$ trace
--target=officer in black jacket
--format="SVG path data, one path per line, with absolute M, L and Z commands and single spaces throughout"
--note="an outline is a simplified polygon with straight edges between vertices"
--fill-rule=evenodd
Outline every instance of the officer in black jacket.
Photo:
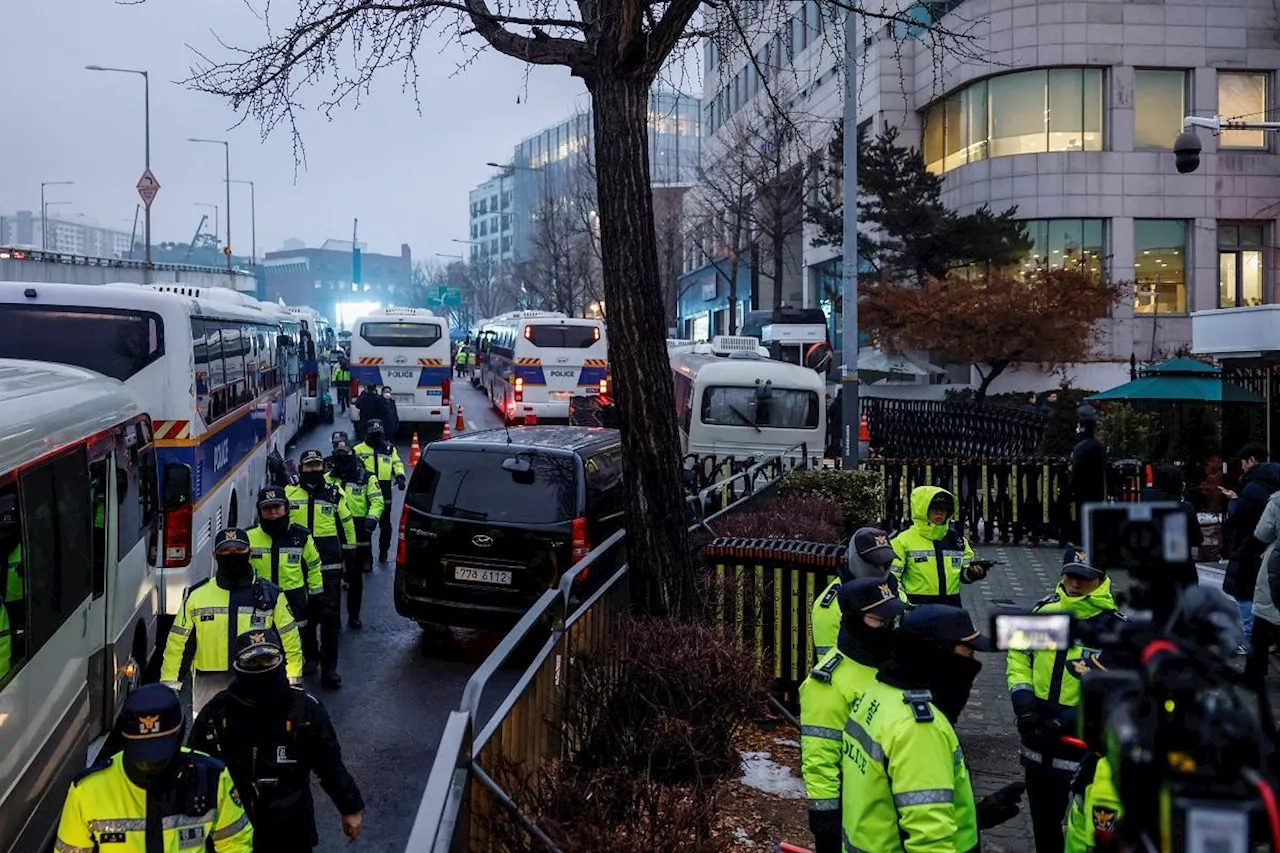
M 361 834 L 364 804 L 360 792 L 343 762 L 337 737 L 324 706 L 308 693 L 290 686 L 285 676 L 283 651 L 274 629 L 245 633 L 237 639 L 233 682 L 206 705 L 193 726 L 189 745 L 226 763 L 254 828 L 255 850 L 276 853 L 309 853 L 319 844 L 309 775 L 314 772 L 322 786 L 341 814 L 344 834 L 353 841 Z

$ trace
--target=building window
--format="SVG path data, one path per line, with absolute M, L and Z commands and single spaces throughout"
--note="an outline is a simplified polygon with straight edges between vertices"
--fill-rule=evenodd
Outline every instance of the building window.
M 1186 71 L 1150 70 L 1137 70 L 1135 74 L 1134 96 L 1133 100 L 1135 117 L 1134 147 L 1144 149 L 1171 149 L 1174 140 L 1182 130 L 1184 118 L 1187 114 L 1186 105 L 1187 75 Z
M 1268 95 L 1268 75 L 1263 73 L 1218 72 L 1218 112 L 1224 120 L 1245 120 L 1262 121 L 1266 119 Z M 1221 133 L 1221 148 L 1266 148 L 1264 132 L 1260 130 L 1234 130 Z
M 1063 68 L 1007 74 L 972 84 L 925 108 L 924 156 L 928 168 L 938 174 L 986 158 L 1038 152 L 1102 150 L 1102 71 L 1097 69 Z
M 1134 242 L 1135 314 L 1182 314 L 1188 311 L 1186 295 L 1186 249 L 1187 227 L 1184 220 L 1156 220 L 1136 219 L 1134 223 Z
M 1035 270 L 1054 269 L 1077 270 L 1099 278 L 1104 272 L 1104 219 L 1049 219 L 1045 220 L 1028 220 L 1023 223 L 1025 232 L 1032 245 L 1029 254 L 1021 263 L 1018 272 L 1025 273 Z
M 1254 306 L 1263 304 L 1264 284 L 1264 224 L 1255 222 L 1220 222 L 1218 227 L 1219 259 L 1219 308 Z

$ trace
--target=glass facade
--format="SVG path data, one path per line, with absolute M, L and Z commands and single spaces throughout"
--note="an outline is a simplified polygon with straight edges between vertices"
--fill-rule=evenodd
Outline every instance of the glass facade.
M 1032 244 L 1029 254 L 1022 262 L 1018 271 L 1024 273 L 1039 269 L 1063 269 L 1080 271 L 1099 277 L 1104 273 L 1104 219 L 1048 219 L 1043 220 L 1028 220 L 1023 223 L 1025 232 Z
M 1134 224 L 1134 281 L 1135 314 L 1143 315 L 1166 314 L 1184 314 L 1188 312 L 1186 274 L 1187 223 L 1183 220 L 1167 220 L 1135 219 Z
M 1218 113 L 1225 120 L 1242 120 L 1267 121 L 1268 97 L 1268 75 L 1263 73 L 1241 73 L 1220 71 L 1217 76 L 1218 88 Z M 1256 148 L 1261 149 L 1266 147 L 1265 132 L 1260 130 L 1232 130 L 1221 133 L 1220 146 L 1224 148 Z
M 1264 303 L 1265 281 L 1264 249 L 1265 245 L 1265 224 L 1258 222 L 1220 222 L 1218 226 L 1219 280 L 1218 308 L 1257 306 Z
M 928 169 L 940 174 L 973 161 L 1018 154 L 1063 151 L 1095 151 L 1103 149 L 1103 73 L 1100 69 L 1060 68 L 1007 74 L 975 82 L 930 105 L 924 112 L 924 156 Z
M 1153 70 L 1139 70 L 1135 72 L 1134 97 L 1133 101 L 1135 116 L 1134 143 L 1135 149 L 1171 149 L 1175 138 L 1181 133 L 1186 110 L 1187 73 L 1183 71 Z

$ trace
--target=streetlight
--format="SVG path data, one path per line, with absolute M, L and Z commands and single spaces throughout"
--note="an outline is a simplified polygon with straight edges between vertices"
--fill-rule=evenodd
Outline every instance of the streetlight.
M 86 65 L 86 70 L 140 75 L 144 81 L 144 163 L 146 171 L 150 171 L 149 76 L 146 70 L 127 69 L 101 66 L 97 65 Z M 144 283 L 150 283 L 150 278 L 152 266 L 151 213 L 150 204 L 145 205 L 144 230 L 145 250 Z
M 42 203 L 42 242 L 41 247 L 42 251 L 47 251 L 46 247 L 47 227 L 43 224 L 47 218 L 47 207 L 49 206 L 70 204 L 70 201 L 51 201 L 46 203 Z
M 465 259 L 464 256 L 456 254 L 438 253 L 433 253 L 438 257 L 454 259 L 461 261 L 465 263 Z
M 239 184 L 246 184 L 250 187 L 251 195 L 251 244 L 252 264 L 256 268 L 256 209 L 255 186 L 252 180 L 233 179 L 228 182 Z M 228 235 L 228 244 L 230 243 L 230 239 Z
M 41 191 L 42 230 L 41 249 L 42 251 L 46 249 L 47 237 L 47 205 L 45 201 L 45 187 L 50 186 L 58 186 L 73 185 L 75 181 L 52 181 L 40 183 Z
M 215 204 L 198 202 L 194 205 L 214 209 L 215 213 L 214 222 L 214 234 L 215 242 L 218 238 L 218 226 L 220 213 L 219 212 L 219 206 Z
M 224 146 L 225 162 L 226 204 L 227 215 L 226 219 L 227 229 L 224 253 L 226 257 L 228 273 L 232 270 L 231 253 L 231 214 L 230 187 L 229 142 L 222 140 L 218 140 L 198 138 L 189 138 L 188 141 L 194 143 L 216 144 Z

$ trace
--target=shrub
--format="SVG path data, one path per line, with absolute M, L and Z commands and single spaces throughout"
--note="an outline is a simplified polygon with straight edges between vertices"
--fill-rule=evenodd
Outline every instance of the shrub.
M 713 524 L 716 534 L 725 537 L 779 538 L 832 543 L 844 541 L 841 535 L 844 523 L 844 512 L 834 501 L 818 498 L 797 497 L 788 499 L 776 498 L 761 502 L 758 506 L 750 507 Z
M 785 477 L 779 487 L 779 498 L 800 499 L 818 499 L 834 503 L 842 510 L 843 522 L 836 541 L 847 539 L 859 527 L 875 525 L 883 514 L 884 497 L 882 481 L 879 472 L 863 469 L 848 471 L 814 469 L 792 472 Z
M 1149 460 L 1156 434 L 1161 428 L 1159 420 L 1155 415 L 1139 411 L 1125 403 L 1114 403 L 1107 406 L 1099 415 L 1099 430 L 1101 439 L 1106 446 L 1108 458 L 1112 460 L 1127 459 Z

